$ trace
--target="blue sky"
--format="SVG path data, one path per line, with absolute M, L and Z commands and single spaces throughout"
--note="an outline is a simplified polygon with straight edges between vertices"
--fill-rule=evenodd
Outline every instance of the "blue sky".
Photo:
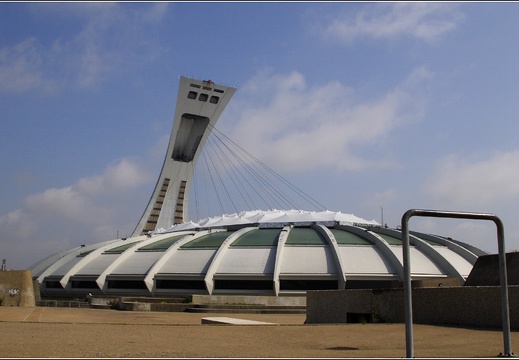
M 504 221 L 507 251 L 519 250 L 519 222 L 515 219 L 519 209 L 519 49 L 516 45 L 519 31 L 519 3 L 490 2 L 377 2 L 246 2 L 74 3 L 4 2 L 0 4 L 0 151 L 3 173 L 0 188 L 0 257 L 7 259 L 8 268 L 23 269 L 47 255 L 82 244 L 98 242 L 130 234 L 146 206 L 162 164 L 172 124 L 179 75 L 188 75 L 239 88 L 216 126 L 220 131 L 328 208 L 387 223 L 391 227 L 398 226 L 405 211 L 412 208 L 494 213 Z M 494 253 L 498 250 L 494 223 L 482 221 L 412 218 L 410 228 L 452 237 Z

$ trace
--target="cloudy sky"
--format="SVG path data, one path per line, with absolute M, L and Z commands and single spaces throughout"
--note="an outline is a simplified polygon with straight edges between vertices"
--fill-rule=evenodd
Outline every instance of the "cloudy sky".
M 519 90 L 518 3 L 349 2 L 135 3 L 0 3 L 0 153 L 3 176 L 0 185 L 0 255 L 11 269 L 23 269 L 56 251 L 128 235 L 133 231 L 149 199 L 162 164 L 172 125 L 179 75 L 192 76 L 239 88 L 216 128 L 329 209 L 398 227 L 406 210 L 414 208 L 494 213 L 504 222 L 507 251 L 519 250 Z M 497 243 L 494 223 L 482 221 L 412 218 L 410 229 L 450 236 L 496 254 Z

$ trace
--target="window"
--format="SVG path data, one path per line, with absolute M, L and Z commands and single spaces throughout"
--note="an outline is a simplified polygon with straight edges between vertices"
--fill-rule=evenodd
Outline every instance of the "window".
M 215 289 L 224 290 L 273 290 L 274 286 L 272 280 L 234 280 L 216 279 L 214 285 Z
M 188 96 L 189 99 L 196 99 L 196 98 L 198 94 L 197 92 L 193 91 L 189 91 Z
M 299 280 L 286 280 L 280 279 L 280 290 L 290 290 L 292 291 L 297 290 L 301 291 L 312 290 L 327 290 L 338 289 L 338 282 L 335 280 L 307 280 L 303 279 Z
M 169 280 L 166 279 L 162 280 L 156 280 L 156 289 L 189 289 L 202 290 L 206 290 L 206 286 L 204 280 Z
M 59 289 L 64 289 L 59 281 L 46 280 L 45 282 L 46 288 Z
M 201 95 L 200 93 L 199 100 L 205 102 L 206 102 L 208 98 L 208 95 L 203 93 Z
M 147 290 L 147 288 L 143 280 L 108 280 L 108 288 L 113 289 L 142 289 Z
M 71 287 L 75 289 L 99 289 L 99 287 L 96 281 L 72 281 L 71 283 Z
M 219 97 L 217 96 L 211 96 L 210 101 L 210 103 L 217 104 L 219 100 Z

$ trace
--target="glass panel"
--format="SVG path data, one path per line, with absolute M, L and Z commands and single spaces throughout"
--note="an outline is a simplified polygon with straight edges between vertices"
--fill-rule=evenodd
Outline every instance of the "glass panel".
M 294 228 L 290 230 L 288 238 L 286 242 L 287 245 L 326 245 L 327 243 L 326 239 L 324 239 L 322 235 L 315 230 L 311 228 Z
M 331 231 L 335 238 L 338 244 L 345 245 L 372 245 L 372 243 L 358 235 L 351 233 L 347 231 L 338 229 L 332 229 L 334 228 L 328 230 L 330 230 Z
M 230 246 L 277 246 L 278 239 L 281 229 L 256 229 L 248 232 L 241 236 L 235 241 Z
M 139 240 L 138 242 L 134 242 L 127 244 L 122 245 L 105 251 L 104 253 L 111 254 L 113 254 L 122 253 L 129 248 L 132 247 L 137 244 L 141 242 Z
M 188 235 L 185 234 L 183 235 L 179 235 L 160 240 L 142 247 L 137 250 L 141 251 L 165 251 L 171 246 L 179 240 L 184 237 Z
M 225 232 L 219 232 L 208 234 L 190 242 L 180 247 L 182 248 L 210 248 L 219 247 L 224 242 L 226 238 L 234 232 L 223 231 Z
M 378 235 L 384 239 L 388 244 L 393 245 L 402 245 L 402 243 L 401 238 L 397 238 L 389 235 L 383 234 L 378 233 L 377 235 Z

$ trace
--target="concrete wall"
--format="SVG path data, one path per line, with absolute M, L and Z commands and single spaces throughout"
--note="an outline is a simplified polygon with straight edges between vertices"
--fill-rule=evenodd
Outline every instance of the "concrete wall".
M 433 324 L 467 326 L 502 328 L 501 290 L 499 286 L 476 286 L 462 287 L 416 288 L 412 290 L 413 323 L 420 324 Z M 307 316 L 306 323 L 339 323 L 358 322 L 360 318 L 370 322 L 405 323 L 405 306 L 403 289 L 374 290 L 349 290 L 307 291 Z M 519 330 L 519 286 L 509 286 L 509 297 L 510 325 L 512 330 Z
M 134 302 L 129 302 L 120 300 L 115 307 L 119 310 L 128 311 L 148 311 L 171 312 L 183 312 L 187 309 L 193 307 L 193 304 L 181 303 L 156 303 Z
M 192 295 L 192 302 L 195 304 L 216 304 L 220 305 L 227 304 L 256 304 L 270 306 L 306 306 L 306 298 L 304 295 L 300 296 L 261 296 L 253 295 L 249 296 L 245 295 Z
M 0 299 L 2 303 L 1 306 L 27 306 L 31 307 L 35 306 L 35 293 L 31 270 L 9 270 L 7 271 L 0 271 Z
M 490 254 L 479 256 L 464 284 L 464 286 L 500 286 L 499 258 L 499 254 Z M 505 253 L 506 258 L 507 280 L 508 285 L 519 285 L 519 252 Z

